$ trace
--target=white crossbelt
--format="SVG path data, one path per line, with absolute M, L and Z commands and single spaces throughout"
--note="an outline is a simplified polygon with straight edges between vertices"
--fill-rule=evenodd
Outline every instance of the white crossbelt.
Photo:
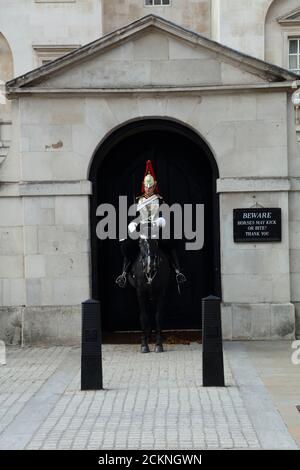
M 144 207 L 151 203 L 157 199 L 158 199 L 158 195 L 155 194 L 151 196 L 152 197 L 147 198 L 147 200 L 143 202 L 138 204 L 137 207 L 138 212 L 140 210 Z

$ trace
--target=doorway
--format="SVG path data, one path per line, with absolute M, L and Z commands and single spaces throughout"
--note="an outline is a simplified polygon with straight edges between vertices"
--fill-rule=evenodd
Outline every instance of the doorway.
M 146 160 L 151 159 L 158 182 L 160 193 L 168 204 L 204 204 L 204 247 L 197 251 L 185 251 L 185 240 L 180 241 L 178 254 L 182 270 L 189 279 L 182 288 L 182 294 L 178 294 L 174 275 L 171 281 L 168 292 L 165 312 L 164 329 L 201 329 L 201 298 L 213 294 L 221 297 L 220 262 L 219 200 L 216 190 L 216 181 L 218 177 L 218 169 L 212 153 L 200 136 L 189 128 L 179 123 L 161 119 L 144 119 L 127 124 L 113 132 L 96 151 L 91 165 L 89 178 L 92 183 L 93 192 L 90 207 L 92 275 L 92 297 L 101 301 L 102 327 L 105 332 L 122 331 L 138 331 L 140 327 L 138 306 L 134 289 L 130 287 L 121 290 L 115 283 L 115 278 L 122 270 L 122 258 L 118 240 L 99 240 L 96 235 L 96 226 L 100 219 L 96 217 L 96 209 L 100 203 L 111 203 L 118 209 L 120 195 L 127 196 L 129 205 L 133 203 L 134 196 L 140 195 Z

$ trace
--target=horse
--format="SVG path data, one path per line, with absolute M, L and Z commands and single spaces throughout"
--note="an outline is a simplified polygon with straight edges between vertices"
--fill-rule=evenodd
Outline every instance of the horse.
M 162 325 L 164 309 L 164 305 L 170 274 L 170 265 L 167 255 L 160 249 L 158 239 L 140 237 L 138 242 L 139 244 L 139 253 L 133 264 L 128 276 L 129 282 L 136 290 L 140 313 L 140 322 L 142 331 L 141 344 L 141 352 L 146 353 L 150 352 L 148 343 L 152 330 L 151 319 L 149 309 L 151 300 L 155 306 L 156 342 L 154 351 L 158 353 L 163 352 Z

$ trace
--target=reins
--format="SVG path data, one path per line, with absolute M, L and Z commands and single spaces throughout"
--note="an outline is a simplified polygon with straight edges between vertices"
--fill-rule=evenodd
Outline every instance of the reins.
M 147 284 L 151 285 L 153 281 L 156 276 L 157 275 L 159 262 L 157 264 L 154 260 L 154 264 L 155 268 L 153 271 L 154 273 L 152 276 L 151 271 L 151 263 L 150 248 L 149 244 L 148 239 L 143 239 L 146 244 L 147 249 L 146 256 L 142 253 L 141 254 L 141 259 L 143 267 L 143 272 L 147 280 Z M 155 253 L 154 258 L 159 260 L 159 255 L 158 257 Z M 147 261 L 144 261 L 146 257 Z M 140 243 L 141 245 L 141 240 Z

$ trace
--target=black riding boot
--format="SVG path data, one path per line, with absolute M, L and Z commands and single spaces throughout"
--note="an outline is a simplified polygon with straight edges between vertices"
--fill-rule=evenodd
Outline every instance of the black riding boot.
M 127 280 L 127 275 L 129 271 L 129 269 L 131 265 L 131 260 L 130 260 L 126 257 L 124 257 L 123 264 L 123 268 L 122 274 L 117 277 L 115 281 L 118 285 L 119 287 L 123 288 L 126 286 Z
M 173 267 L 175 271 L 176 279 L 177 283 L 179 284 L 183 283 L 187 281 L 186 277 L 181 271 L 178 258 L 177 253 L 175 249 L 172 249 L 170 253 L 171 257 L 171 262 Z

